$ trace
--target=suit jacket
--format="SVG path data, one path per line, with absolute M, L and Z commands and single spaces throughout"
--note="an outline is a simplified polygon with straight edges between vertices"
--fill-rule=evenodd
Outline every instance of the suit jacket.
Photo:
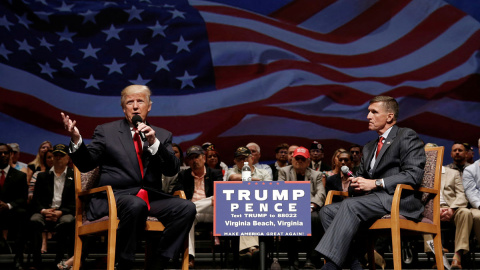
M 443 207 L 447 207 L 455 209 L 462 207 L 467 207 L 468 203 L 464 190 L 462 179 L 460 175 L 459 171 L 445 167 L 444 166 L 442 170 L 441 181 L 441 187 L 440 191 L 443 197 L 443 199 L 447 205 L 440 205 Z
M 153 155 L 147 150 L 148 146 L 148 142 L 144 142 L 142 158 L 144 169 L 144 175 L 143 180 L 138 162 L 129 124 L 126 119 L 120 120 L 100 125 L 96 128 L 91 142 L 88 146 L 82 143 L 78 149 L 70 155 L 75 165 L 84 173 L 100 166 L 100 175 L 99 186 L 111 185 L 116 195 L 119 194 L 137 194 L 141 188 L 147 189 L 150 201 L 172 196 L 162 191 L 162 174 L 166 176 L 174 176 L 179 170 L 180 163 L 179 159 L 175 157 L 174 152 L 171 146 L 172 134 L 168 131 L 164 129 L 152 126 L 156 133 L 156 137 L 160 142 L 157 152 Z M 91 199 L 90 207 L 86 217 L 90 220 L 100 218 L 108 213 L 107 202 L 105 196 L 98 196 Z
M 371 191 L 377 195 L 386 209 L 390 212 L 393 197 L 397 184 L 408 184 L 415 188 L 420 186 L 423 179 L 424 169 L 426 158 L 422 142 L 414 131 L 408 128 L 400 128 L 394 124 L 378 156 L 371 172 L 370 172 L 370 165 L 378 142 L 378 138 L 367 143 L 364 147 L 360 167 L 357 175 L 369 179 L 384 179 L 384 189 Z M 400 214 L 408 218 L 420 220 L 424 209 L 421 199 L 421 194 L 417 192 L 413 192 L 403 191 L 400 206 Z
M 323 206 L 326 198 L 325 188 L 324 188 L 322 180 L 322 173 L 318 171 L 314 171 L 312 168 L 307 168 L 305 175 L 305 181 L 310 181 L 311 187 L 311 192 L 310 196 L 311 198 L 311 202 L 316 204 L 321 207 Z M 291 165 L 280 168 L 278 171 L 278 181 L 297 181 L 297 175 L 292 165 Z
M 328 171 L 332 170 L 330 169 L 332 168 L 328 165 L 322 160 L 320 166 L 319 171 L 323 172 Z M 310 162 L 309 167 L 310 168 L 314 169 L 313 168 L 313 166 L 312 162 Z
M 9 168 L 8 173 L 5 177 L 5 181 L 3 186 L 0 190 L 0 200 L 11 205 L 13 209 L 22 209 L 25 211 L 27 204 L 28 188 L 26 174 L 11 167 Z
M 190 169 L 181 171 L 178 175 L 178 181 L 176 186 L 174 190 L 184 190 L 186 196 L 188 200 L 191 200 L 193 196 L 195 187 L 194 178 L 192 175 L 192 168 L 188 168 Z M 221 170 L 215 169 L 211 169 L 210 167 L 206 167 L 206 173 L 204 179 L 204 186 L 206 198 L 207 197 L 213 196 L 214 187 L 213 186 L 213 181 L 223 181 L 223 175 Z
M 340 191 L 344 191 L 343 190 L 341 175 L 342 174 L 338 173 L 327 177 L 326 180 L 326 184 L 325 186 L 327 196 L 330 190 Z
M 52 201 L 54 194 L 54 173 L 49 171 L 38 173 L 37 180 L 35 183 L 35 187 L 34 192 L 32 203 L 32 209 L 35 213 L 39 213 L 43 209 L 47 209 L 51 208 Z M 74 174 L 73 169 L 67 168 L 64 187 L 62 193 L 62 199 L 61 204 L 58 210 L 62 211 L 62 215 L 70 214 L 75 215 L 75 195 Z

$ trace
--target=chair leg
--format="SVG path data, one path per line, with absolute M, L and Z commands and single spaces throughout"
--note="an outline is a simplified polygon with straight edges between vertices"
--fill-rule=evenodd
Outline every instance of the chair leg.
M 397 226 L 397 228 L 393 227 L 391 233 L 392 231 L 392 244 L 393 256 L 394 270 L 401 270 L 402 268 L 401 248 L 401 243 L 400 230 Z
M 82 255 L 83 241 L 81 238 L 78 234 L 76 234 L 75 239 L 74 255 L 73 270 L 78 270 L 80 269 L 81 259 Z
M 117 231 L 115 227 L 114 229 L 110 229 L 108 232 L 107 247 L 107 270 L 114 270 L 115 266 L 115 261 L 116 241 L 116 233 Z
M 433 242 L 434 240 L 435 257 L 437 268 L 439 270 L 444 270 L 443 257 L 443 253 L 441 239 L 441 234 L 440 229 L 434 237 Z
M 182 270 L 188 270 L 189 268 L 189 253 L 188 242 L 188 238 L 186 237 L 184 244 L 184 249 L 182 263 L 182 267 L 181 265 Z
M 374 270 L 376 270 L 375 258 L 374 249 L 375 243 L 375 239 L 369 238 L 368 241 L 368 257 L 369 269 Z

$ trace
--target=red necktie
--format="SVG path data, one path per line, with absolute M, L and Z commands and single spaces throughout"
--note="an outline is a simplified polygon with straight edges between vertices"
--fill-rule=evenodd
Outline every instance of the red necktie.
M 5 180 L 5 171 L 3 170 L 1 170 L 0 184 L 0 188 L 4 188 L 3 187 Z
M 133 138 L 133 140 L 135 147 L 137 157 L 143 180 L 144 174 L 143 170 L 142 153 L 142 143 L 139 134 L 135 131 Z M 142 199 L 146 202 L 148 209 L 149 210 L 150 210 L 150 206 L 147 191 L 142 188 L 137 194 L 136 196 Z M 136 131 L 136 129 L 133 130 Z
M 380 136 L 379 139 L 377 146 L 376 157 L 378 157 L 379 151 L 380 153 L 382 147 L 384 143 L 383 140 L 384 140 L 382 136 Z

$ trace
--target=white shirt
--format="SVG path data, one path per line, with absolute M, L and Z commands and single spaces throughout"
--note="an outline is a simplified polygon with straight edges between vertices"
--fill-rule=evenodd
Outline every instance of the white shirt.
M 52 201 L 51 208 L 57 209 L 61 206 L 62 200 L 62 195 L 65 183 L 67 170 L 67 166 L 64 171 L 59 175 L 61 176 L 57 176 L 54 170 L 54 167 L 52 167 L 49 172 L 54 174 L 54 191 Z

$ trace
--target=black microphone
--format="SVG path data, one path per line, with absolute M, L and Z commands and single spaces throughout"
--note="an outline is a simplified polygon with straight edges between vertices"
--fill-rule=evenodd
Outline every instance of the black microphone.
M 354 177 L 353 173 L 349 168 L 348 166 L 342 166 L 341 169 L 342 172 L 349 177 Z
M 143 122 L 143 121 L 140 115 L 134 115 L 132 118 L 132 123 L 136 129 L 137 128 L 138 128 L 139 123 Z M 138 131 L 139 134 L 141 139 L 143 140 L 141 141 L 145 141 L 147 140 L 144 133 L 140 131 Z

